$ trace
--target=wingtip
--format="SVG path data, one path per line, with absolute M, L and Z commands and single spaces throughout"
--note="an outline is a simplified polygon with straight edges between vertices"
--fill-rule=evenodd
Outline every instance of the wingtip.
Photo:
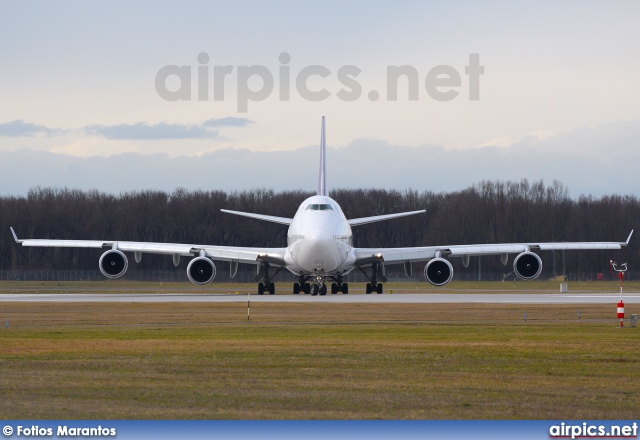
M 17 235 L 14 230 L 13 227 L 10 227 L 10 229 L 16 243 L 20 243 L 23 241 L 18 239 Z
M 631 231 L 625 243 L 625 245 L 628 245 L 633 234 L 634 230 L 631 230 Z

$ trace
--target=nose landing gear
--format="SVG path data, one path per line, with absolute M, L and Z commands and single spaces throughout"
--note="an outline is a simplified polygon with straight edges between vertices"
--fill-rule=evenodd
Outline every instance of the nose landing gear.
M 311 285 L 311 295 L 313 296 L 320 295 L 324 296 L 327 292 L 327 287 L 325 283 L 325 279 L 324 270 L 317 270 L 315 273 L 315 283 Z
M 311 284 L 311 295 L 314 296 L 319 295 L 323 296 L 327 294 L 327 288 L 326 284 L 323 283 L 322 285 L 317 284 L 313 283 L 315 284 Z

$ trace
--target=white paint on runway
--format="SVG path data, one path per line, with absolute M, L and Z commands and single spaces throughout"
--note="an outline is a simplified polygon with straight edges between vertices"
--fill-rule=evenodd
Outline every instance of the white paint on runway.
M 546 294 L 542 293 L 530 294 L 525 293 L 483 294 L 472 294 L 461 293 L 457 294 L 398 294 L 366 295 L 362 294 L 317 296 L 303 295 L 251 295 L 251 302 L 272 303 L 330 303 L 334 304 L 355 303 L 463 303 L 508 304 L 616 304 L 619 300 L 619 294 L 607 294 L 603 293 L 587 294 Z M 115 302 L 126 303 L 222 303 L 247 302 L 247 295 L 219 294 L 97 294 L 0 294 L 0 302 L 31 302 L 76 303 Z M 623 296 L 625 304 L 640 304 L 640 294 L 635 293 Z

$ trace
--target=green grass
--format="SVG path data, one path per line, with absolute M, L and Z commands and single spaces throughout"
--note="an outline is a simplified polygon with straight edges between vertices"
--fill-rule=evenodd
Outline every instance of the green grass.
M 252 322 L 247 322 L 245 304 L 86 304 L 2 303 L 0 313 L 10 317 L 10 327 L 0 329 L 0 412 L 5 419 L 414 419 L 486 418 L 491 419 L 638 418 L 640 395 L 634 388 L 640 377 L 637 329 L 619 329 L 611 306 L 584 305 L 579 322 L 575 306 L 392 304 L 388 305 L 318 304 L 257 304 L 252 307 Z

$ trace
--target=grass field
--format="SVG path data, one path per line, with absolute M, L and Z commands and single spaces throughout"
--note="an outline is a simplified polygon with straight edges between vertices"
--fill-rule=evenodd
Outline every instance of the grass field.
M 298 304 L 252 304 L 251 322 L 246 321 L 246 304 L 118 304 L 0 303 L 0 318 L 10 317 L 10 328 L 0 328 L 0 412 L 5 419 L 448 419 L 452 418 L 525 419 L 636 419 L 640 414 L 638 328 L 619 328 L 611 305 L 580 305 L 582 319 L 577 320 L 577 307 L 564 305 L 320 304 L 311 302 Z

